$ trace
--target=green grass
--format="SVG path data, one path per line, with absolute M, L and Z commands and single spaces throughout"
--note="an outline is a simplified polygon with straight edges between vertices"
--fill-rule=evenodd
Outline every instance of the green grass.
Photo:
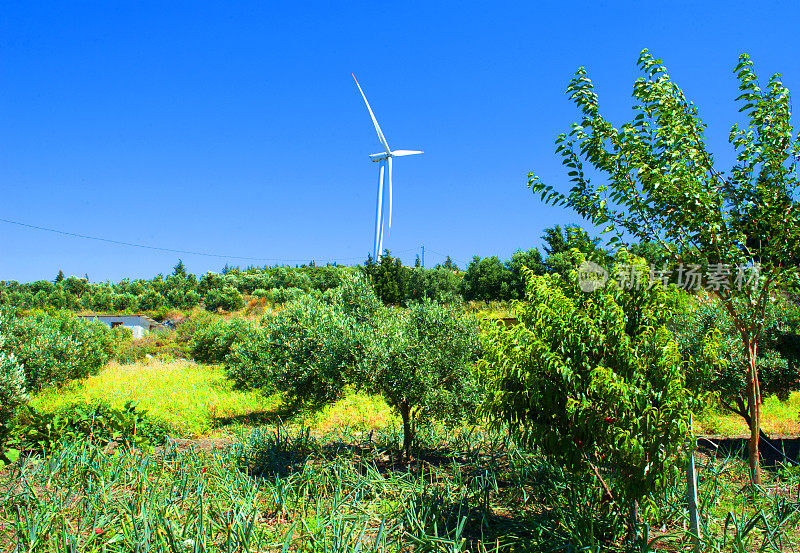
M 139 407 L 154 416 L 170 422 L 180 435 L 193 436 L 208 434 L 218 425 L 218 419 L 234 419 L 277 409 L 281 402 L 278 396 L 266 397 L 258 391 L 235 391 L 220 367 L 178 361 L 169 363 L 153 360 L 124 365 L 112 363 L 97 375 L 58 389 L 48 389 L 37 395 L 30 405 L 41 412 L 54 412 L 65 406 L 81 401 L 92 403 L 104 401 L 116 407 L 122 407 L 129 400 L 139 401 Z
M 769 435 L 783 435 L 800 436 L 800 392 L 793 392 L 788 401 L 782 402 L 775 396 L 767 397 L 762 405 L 762 430 Z M 725 435 L 747 435 L 749 431 L 743 419 L 737 415 L 724 411 L 720 406 L 713 406 L 698 419 L 698 428 L 702 433 Z
M 193 437 L 223 434 L 240 435 L 261 424 L 275 424 L 281 419 L 292 426 L 311 426 L 315 432 L 340 431 L 364 432 L 398 426 L 400 421 L 381 397 L 362 393 L 351 393 L 341 400 L 316 412 L 287 414 L 281 396 L 277 394 L 268 397 L 257 391 L 234 390 L 220 366 L 198 364 L 181 361 L 167 362 L 149 360 L 130 364 L 111 363 L 97 375 L 61 388 L 43 390 L 30 404 L 37 411 L 49 413 L 78 402 L 96 403 L 103 400 L 115 407 L 123 407 L 128 400 L 139 401 L 138 407 L 156 417 L 171 423 L 180 436 Z
M 141 451 L 122 447 L 112 451 L 93 445 L 90 439 L 67 445 L 46 458 L 33 455 L 0 472 L 0 551 L 121 553 L 125 551 L 179 552 L 184 551 L 254 552 L 281 551 L 373 553 L 420 551 L 438 552 L 565 551 L 632 551 L 625 546 L 626 503 L 609 503 L 592 475 L 571 474 L 538 453 L 519 449 L 505 436 L 477 430 L 445 431 L 421 428 L 413 463 L 405 464 L 392 454 L 399 436 L 391 432 L 378 432 L 368 438 L 351 434 L 313 436 L 301 430 L 261 429 L 222 450 L 208 453 L 191 448 Z M 800 471 L 766 472 L 763 490 L 754 495 L 748 485 L 747 466 L 738 459 L 701 457 L 699 493 L 704 552 L 796 551 L 800 543 L 797 528 L 800 512 L 797 496 Z M 643 504 L 641 512 L 651 525 L 638 527 L 656 546 L 634 551 L 688 551 L 691 547 L 686 528 L 685 486 L 681 470 L 668 475 L 666 488 Z M 613 468 L 599 467 L 613 486 Z

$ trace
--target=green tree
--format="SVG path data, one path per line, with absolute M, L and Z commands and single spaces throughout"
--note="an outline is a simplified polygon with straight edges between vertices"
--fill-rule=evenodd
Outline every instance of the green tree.
M 723 406 L 730 411 L 737 414 L 750 424 L 747 406 L 747 389 L 741 375 L 746 373 L 748 363 L 740 336 L 723 304 L 717 298 L 702 296 L 690 305 L 679 311 L 671 324 L 676 340 L 686 352 L 695 356 L 702 348 L 705 337 L 710 330 L 720 329 L 720 358 L 725 360 L 725 364 L 705 377 L 707 389 L 718 393 Z M 782 401 L 788 400 L 791 391 L 800 389 L 800 309 L 787 299 L 776 297 L 765 309 L 763 327 L 758 343 L 759 386 L 763 397 L 775 395 Z
M 204 300 L 206 310 L 211 311 L 217 310 L 218 308 L 224 311 L 234 311 L 243 307 L 244 303 L 242 296 L 236 288 L 229 286 L 219 289 L 213 289 L 208 292 Z
M 178 262 L 175 266 L 174 266 L 172 274 L 178 276 L 182 277 L 186 277 L 187 275 L 187 271 L 183 262 L 180 258 Z
M 389 250 L 385 250 L 377 264 L 369 255 L 363 269 L 372 282 L 376 294 L 385 304 L 401 306 L 405 305 L 408 289 L 409 270 L 402 266 L 400 259 L 392 257 Z
M 451 308 L 426 300 L 415 305 L 407 312 L 385 309 L 372 330 L 369 355 L 370 370 L 366 373 L 368 386 L 381 393 L 402 418 L 404 433 L 402 451 L 406 458 L 410 456 L 417 420 L 429 418 L 444 420 L 468 420 L 474 418 L 475 411 L 483 396 L 474 364 L 477 360 L 480 352 L 478 324 Z
M 588 258 L 602 264 L 608 262 L 608 257 L 605 251 L 598 247 L 600 238 L 591 238 L 587 231 L 576 225 L 567 225 L 562 229 L 559 224 L 552 227 L 546 228 L 542 236 L 544 244 L 543 248 L 547 256 L 545 263 L 546 272 L 565 274 L 572 269 L 572 258 L 570 252 L 573 248 L 579 250 Z
M 62 270 L 59 270 L 59 271 L 54 281 L 56 283 L 60 283 L 65 280 L 65 276 Z
M 720 171 L 706 143 L 705 128 L 695 107 L 671 79 L 664 65 L 644 50 L 637 62 L 643 74 L 634 84 L 635 117 L 618 129 L 601 114 L 597 96 L 584 68 L 580 68 L 566 90 L 581 112 L 582 120 L 556 139 L 557 149 L 568 169 L 572 187 L 565 193 L 555 190 L 530 173 L 528 185 L 550 203 L 568 206 L 593 223 L 616 235 L 609 242 L 622 241 L 622 234 L 640 241 L 655 241 L 662 246 L 673 263 L 697 263 L 701 261 L 738 270 L 759 264 L 761 277 L 736 289 L 713 289 L 728 312 L 740 337 L 747 363 L 744 376 L 750 422 L 749 463 L 754 483 L 760 484 L 759 438 L 761 422 L 758 353 L 766 306 L 775 290 L 797 280 L 797 261 L 800 257 L 800 207 L 793 197 L 798 187 L 797 162 L 800 147 L 792 126 L 790 94 L 777 74 L 761 87 L 748 55 L 742 54 L 734 71 L 739 82 L 741 111 L 746 117 L 745 127 L 733 124 L 729 139 L 736 152 L 736 162 L 727 174 Z M 606 182 L 590 180 L 584 169 L 584 161 L 607 178 Z
M 612 280 L 603 287 L 590 293 L 582 290 L 578 270 L 571 270 L 565 278 L 560 275 L 537 276 L 527 270 L 528 286 L 525 300 L 517 305 L 519 324 L 511 328 L 486 326 L 484 358 L 481 363 L 490 396 L 482 408 L 491 426 L 499 429 L 507 426 L 520 442 L 538 447 L 550 457 L 572 470 L 591 473 L 620 507 L 641 501 L 650 493 L 663 487 L 680 463 L 682 447 L 687 437 L 689 412 L 702 408 L 696 392 L 687 386 L 687 378 L 696 373 L 706 373 L 706 366 L 715 363 L 715 341 L 706 340 L 696 359 L 683 356 L 666 325 L 674 310 L 673 291 L 656 287 L 625 290 Z M 646 272 L 643 263 L 620 253 L 621 261 L 637 263 L 637 271 Z M 602 476 L 600 469 L 605 466 L 614 468 L 613 482 Z M 582 253 L 574 251 L 574 265 L 584 260 Z
M 479 300 L 503 300 L 512 298 L 514 291 L 513 274 L 497 256 L 491 256 L 484 258 L 474 256 L 462 278 L 460 285 L 460 293 L 466 301 Z

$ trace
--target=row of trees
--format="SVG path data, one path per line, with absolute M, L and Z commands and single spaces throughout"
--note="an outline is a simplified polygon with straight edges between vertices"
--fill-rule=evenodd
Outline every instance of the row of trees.
M 18 310 L 43 309 L 107 312 L 164 311 L 171 308 L 189 309 L 203 303 L 207 310 L 236 310 L 244 305 L 243 296 L 263 297 L 275 303 L 282 303 L 300 294 L 315 291 L 324 292 L 339 285 L 344 275 L 356 269 L 349 267 L 329 265 L 325 266 L 282 267 L 241 269 L 227 267 L 220 273 L 207 273 L 199 278 L 188 272 L 180 260 L 170 275 L 158 275 L 152 279 L 124 279 L 119 282 L 90 283 L 88 278 L 66 277 L 61 271 L 54 280 L 19 283 L 14 281 L 0 282 L 0 305 L 6 305 Z M 387 251 L 377 261 L 369 258 L 362 269 L 371 277 L 377 294 L 386 304 L 405 305 L 407 301 L 419 301 L 426 297 L 438 301 L 450 302 L 459 298 L 467 300 L 508 300 L 522 297 L 524 287 L 520 272 L 521 266 L 536 267 L 538 272 L 561 271 L 564 265 L 558 259 L 571 247 L 578 247 L 587 253 L 595 250 L 596 240 L 591 240 L 581 228 L 569 227 L 563 230 L 557 226 L 546 231 L 544 238 L 549 256 L 543 261 L 539 250 L 518 251 L 506 263 L 494 256 L 485 258 L 475 257 L 464 272 L 449 261 L 430 269 L 405 267 Z
M 417 303 L 408 310 L 386 307 L 376 295 L 370 281 L 358 272 L 346 276 L 342 285 L 322 295 L 305 295 L 290 303 L 277 313 L 264 315 L 258 327 L 240 319 L 216 323 L 195 334 L 190 345 L 191 354 L 200 362 L 225 363 L 228 377 L 241 387 L 284 392 L 293 403 L 318 407 L 341 398 L 348 390 L 364 390 L 381 394 L 402 419 L 404 428 L 403 453 L 410 454 L 416 422 L 425 418 L 473 420 L 483 394 L 474 365 L 480 352 L 478 323 L 457 310 L 429 300 Z

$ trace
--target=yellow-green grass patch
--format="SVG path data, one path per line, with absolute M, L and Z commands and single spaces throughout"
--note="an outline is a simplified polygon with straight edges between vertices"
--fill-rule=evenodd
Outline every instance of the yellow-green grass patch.
M 152 360 L 123 365 L 112 362 L 97 375 L 56 389 L 47 389 L 38 394 L 31 403 L 32 407 L 42 412 L 53 412 L 77 402 L 97 403 L 103 401 L 117 407 L 123 406 L 128 401 L 137 401 L 139 408 L 146 410 L 152 415 L 171 423 L 179 434 L 190 436 L 207 434 L 218 425 L 218 420 L 245 418 L 249 415 L 277 409 L 281 402 L 278 396 L 267 397 L 259 391 L 243 391 L 233 389 L 232 383 L 226 379 L 222 367 L 197 364 L 183 361 L 165 362 Z

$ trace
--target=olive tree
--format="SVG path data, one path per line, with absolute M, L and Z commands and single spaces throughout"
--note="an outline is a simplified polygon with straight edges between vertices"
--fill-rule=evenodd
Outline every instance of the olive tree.
M 484 396 L 475 367 L 480 351 L 478 323 L 453 309 L 426 299 L 406 311 L 384 309 L 374 326 L 369 344 L 370 371 L 366 373 L 365 384 L 384 396 L 388 404 L 398 412 L 403 421 L 403 440 L 402 451 L 406 458 L 410 456 L 417 420 L 433 418 L 444 420 L 469 420 L 475 416 L 476 408 Z
M 622 241 L 622 235 L 641 241 L 658 242 L 673 263 L 696 263 L 702 261 L 737 274 L 740 268 L 760 266 L 760 278 L 737 288 L 721 287 L 713 290 L 729 314 L 740 337 L 746 364 L 744 375 L 750 424 L 749 463 L 754 483 L 761 483 L 759 447 L 761 393 L 759 386 L 758 347 L 766 305 L 776 289 L 796 279 L 800 248 L 800 207 L 793 197 L 798 185 L 796 170 L 800 146 L 792 128 L 790 94 L 776 74 L 762 88 L 747 55 L 741 55 L 735 70 L 739 83 L 741 109 L 746 121 L 732 126 L 729 139 L 736 152 L 736 162 L 728 172 L 722 172 L 709 150 L 698 108 L 686 99 L 661 62 L 643 50 L 638 63 L 643 75 L 634 83 L 635 117 L 617 128 L 601 112 L 595 89 L 584 68 L 579 69 L 566 90 L 581 112 L 582 118 L 555 141 L 569 173 L 571 188 L 565 192 L 556 191 L 531 173 L 528 185 L 548 202 L 567 206 L 614 235 L 610 242 Z M 583 162 L 606 179 L 599 182 L 591 179 Z

